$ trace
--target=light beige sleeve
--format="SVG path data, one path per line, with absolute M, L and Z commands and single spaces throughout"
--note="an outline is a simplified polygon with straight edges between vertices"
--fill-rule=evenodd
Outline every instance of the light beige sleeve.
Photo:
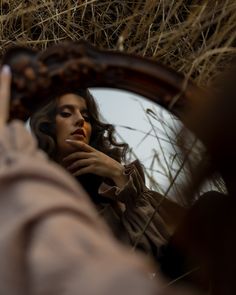
M 28 262 L 31 268 L 30 277 L 31 286 L 30 290 L 30 294 L 35 295 L 48 294 L 64 294 L 68 295 L 85 294 L 91 295 L 130 294 L 142 295 L 147 294 L 155 294 L 155 285 L 147 278 L 148 268 L 140 258 L 119 246 L 104 232 L 98 227 L 92 227 L 82 221 L 80 216 L 74 215 L 69 212 L 61 212 L 51 216 L 44 220 L 35 228 L 28 256 Z
M 147 278 L 147 273 L 152 271 L 152 267 L 140 256 L 133 254 L 114 241 L 110 234 L 109 230 L 99 218 L 83 189 L 60 167 L 50 162 L 45 155 L 37 149 L 36 142 L 20 122 L 15 122 L 0 132 L 0 226 L 1 230 L 0 241 L 0 294 L 17 295 L 81 294 L 97 295 L 116 294 L 156 294 L 156 286 Z

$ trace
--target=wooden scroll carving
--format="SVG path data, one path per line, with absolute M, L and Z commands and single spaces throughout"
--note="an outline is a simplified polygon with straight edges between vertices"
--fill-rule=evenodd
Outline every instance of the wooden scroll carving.
M 103 87 L 117 88 L 127 90 L 141 95 L 172 111 L 177 116 L 181 116 L 187 105 L 191 104 L 196 88 L 192 83 L 186 82 L 184 76 L 160 64 L 149 59 L 117 52 L 99 50 L 83 41 L 78 42 L 71 42 L 55 45 L 47 49 L 43 52 L 38 52 L 25 48 L 18 47 L 10 49 L 4 57 L 3 63 L 10 65 L 13 72 L 12 93 L 11 116 L 25 119 L 40 105 L 50 100 L 52 96 L 64 93 L 74 88 Z

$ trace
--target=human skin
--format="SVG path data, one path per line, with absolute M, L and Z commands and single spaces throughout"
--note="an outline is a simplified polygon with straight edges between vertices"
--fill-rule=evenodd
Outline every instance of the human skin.
M 10 90 L 11 74 L 9 66 L 4 65 L 0 73 L 0 129 L 2 129 L 5 125 L 7 121 L 9 114 L 9 106 L 10 94 Z
M 124 173 L 124 166 L 115 160 L 94 148 L 89 145 L 92 131 L 92 127 L 89 120 L 87 105 L 85 99 L 75 94 L 70 93 L 60 97 L 58 100 L 56 119 L 56 135 L 58 151 L 58 160 L 72 175 L 77 176 L 90 173 L 106 178 L 112 179 L 117 187 L 123 188 L 127 181 L 127 177 Z
M 58 99 L 57 104 L 57 111 L 55 120 L 56 126 L 56 130 L 57 147 L 58 157 L 61 158 L 77 150 L 78 149 L 74 147 L 66 140 L 69 139 L 84 142 L 88 144 L 90 140 L 92 129 L 89 119 L 88 113 L 87 106 L 85 99 L 75 94 L 70 93 L 62 96 Z

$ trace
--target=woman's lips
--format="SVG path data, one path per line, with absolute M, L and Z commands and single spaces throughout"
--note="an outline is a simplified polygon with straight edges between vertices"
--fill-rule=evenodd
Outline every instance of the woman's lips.
M 82 140 L 86 137 L 85 133 L 83 129 L 76 129 L 76 130 L 72 132 L 70 136 L 74 139 L 77 140 Z
M 85 133 L 83 129 L 79 129 L 75 130 L 75 131 L 70 134 L 72 135 L 80 135 L 84 137 L 85 137 Z
M 73 139 L 79 139 L 80 140 L 85 138 L 85 136 L 83 134 L 75 133 L 71 135 Z

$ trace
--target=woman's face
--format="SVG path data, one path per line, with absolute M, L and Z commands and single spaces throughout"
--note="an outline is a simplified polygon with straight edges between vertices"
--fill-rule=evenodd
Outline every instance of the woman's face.
M 64 140 L 68 139 L 82 141 L 89 144 L 92 130 L 92 127 L 90 123 L 90 119 L 88 115 L 88 111 L 87 106 L 85 99 L 75 94 L 65 94 L 59 98 L 57 103 L 56 126 L 56 131 L 57 151 L 59 158 L 63 157 L 73 152 L 75 152 L 74 148 L 69 143 Z

